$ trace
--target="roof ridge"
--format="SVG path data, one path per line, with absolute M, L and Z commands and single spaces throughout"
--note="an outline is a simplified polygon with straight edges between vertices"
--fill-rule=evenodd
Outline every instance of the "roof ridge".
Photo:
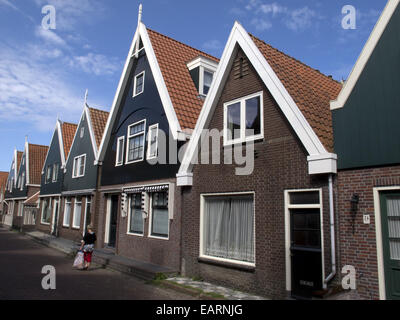
M 295 61 L 312 70 L 318 73 L 323 76 L 329 80 L 333 81 L 339 84 L 341 84 L 340 82 L 336 80 L 331 76 L 329 76 L 323 73 L 319 70 L 314 68 L 309 65 L 282 51 L 272 46 L 271 44 L 267 43 L 263 40 L 255 36 L 251 33 L 249 33 L 250 36 L 254 38 L 273 49 L 274 50 Z
M 74 123 L 62 121 L 61 120 L 62 124 L 67 124 L 77 126 L 79 125 Z
M 145 27 L 147 28 L 146 29 L 151 31 L 164 37 L 178 43 L 183 45 L 189 48 L 197 51 L 215 59 L 219 61 L 220 59 L 206 52 L 199 49 L 195 48 L 194 47 L 182 42 L 171 37 L 163 34 L 150 28 Z
M 110 114 L 109 113 L 111 112 L 107 111 L 106 111 L 99 109 L 91 107 L 88 106 L 89 109 L 102 112 Z

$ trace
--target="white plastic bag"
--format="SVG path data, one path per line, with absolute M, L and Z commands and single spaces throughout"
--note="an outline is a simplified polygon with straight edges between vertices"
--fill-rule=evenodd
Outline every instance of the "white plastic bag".
M 80 251 L 79 251 L 76 256 L 73 264 L 73 267 L 78 268 L 82 268 L 84 260 L 84 253 Z

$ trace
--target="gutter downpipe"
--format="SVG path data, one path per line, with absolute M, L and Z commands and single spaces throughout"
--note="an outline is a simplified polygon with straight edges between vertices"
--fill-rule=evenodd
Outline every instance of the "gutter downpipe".
M 325 280 L 324 283 L 324 288 L 326 289 L 328 282 L 333 279 L 333 278 L 336 274 L 336 258 L 335 237 L 335 226 L 334 213 L 333 192 L 333 174 L 329 174 L 329 194 L 330 216 L 330 223 L 331 245 L 331 255 L 332 271 Z

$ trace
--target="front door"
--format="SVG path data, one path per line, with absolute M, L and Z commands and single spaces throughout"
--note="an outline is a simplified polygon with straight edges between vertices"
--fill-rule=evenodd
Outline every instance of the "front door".
M 389 192 L 381 194 L 381 208 L 382 230 L 382 239 L 384 263 L 386 295 L 386 299 L 396 300 L 400 299 L 400 193 Z
M 320 209 L 290 209 L 291 223 L 291 248 L 292 292 L 292 296 L 296 298 L 311 298 L 314 291 L 322 289 L 322 265 L 321 234 Z
M 111 247 L 115 247 L 116 242 L 117 228 L 118 209 L 119 201 L 119 196 L 117 195 L 112 195 L 111 198 L 111 209 L 110 216 L 109 233 L 109 237 L 108 246 Z

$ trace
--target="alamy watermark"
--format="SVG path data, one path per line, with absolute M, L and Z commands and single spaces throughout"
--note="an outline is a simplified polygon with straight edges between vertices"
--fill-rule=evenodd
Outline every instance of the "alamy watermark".
M 42 14 L 46 14 L 45 15 L 42 20 L 42 28 L 46 30 L 53 29 L 51 30 L 55 30 L 56 28 L 56 10 L 54 6 L 52 5 L 46 5 L 42 7 Z
M 44 265 L 41 271 L 42 274 L 46 274 L 45 275 L 42 280 L 41 284 L 43 289 L 46 290 L 55 290 L 56 288 L 56 270 L 54 266 L 48 265 Z
M 354 6 L 350 5 L 345 5 L 342 9 L 342 13 L 344 16 L 342 19 L 342 28 L 346 30 L 350 29 L 354 29 L 353 30 L 357 28 L 357 23 L 356 19 L 357 19 L 356 13 L 356 9 Z

